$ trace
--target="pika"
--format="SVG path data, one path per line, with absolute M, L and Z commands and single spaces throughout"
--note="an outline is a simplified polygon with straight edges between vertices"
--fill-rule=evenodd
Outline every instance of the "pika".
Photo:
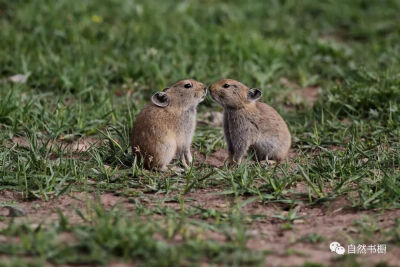
M 254 88 L 250 89 L 245 85 L 237 81 L 229 79 L 224 79 L 211 85 L 210 88 L 211 97 L 224 108 L 223 124 L 224 132 L 229 154 L 228 160 L 230 164 L 235 163 L 239 164 L 250 147 L 255 150 L 258 160 L 276 161 L 280 162 L 286 159 L 291 145 L 291 135 L 285 122 L 275 109 L 265 103 L 256 101 L 261 98 L 262 92 L 258 89 Z
M 168 165 L 176 155 L 181 161 L 183 166 L 187 169 L 192 160 L 192 156 L 190 151 L 190 147 L 193 137 L 196 124 L 197 105 L 205 99 L 207 92 L 206 86 L 202 83 L 192 79 L 188 79 L 179 81 L 161 91 L 154 94 L 151 98 L 151 103 L 144 107 L 138 115 L 135 122 L 132 130 L 131 141 L 133 153 L 144 162 L 146 168 L 156 168 L 161 171 L 165 171 Z

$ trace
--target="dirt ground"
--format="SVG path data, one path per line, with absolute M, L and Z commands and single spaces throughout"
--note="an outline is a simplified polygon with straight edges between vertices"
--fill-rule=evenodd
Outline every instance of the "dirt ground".
M 384 212 L 366 211 L 354 211 L 343 208 L 346 200 L 342 199 L 331 203 L 316 207 L 300 206 L 297 211 L 299 216 L 304 216 L 303 218 L 295 221 L 291 230 L 285 230 L 285 222 L 272 216 L 286 212 L 284 206 L 277 204 L 265 204 L 258 202 L 254 202 L 247 205 L 242 209 L 245 214 L 252 214 L 263 215 L 258 219 L 249 221 L 248 233 L 250 237 L 247 246 L 252 249 L 269 251 L 267 258 L 268 266 L 286 266 L 301 265 L 308 262 L 334 263 L 339 256 L 329 250 L 330 242 L 337 241 L 346 247 L 353 230 L 352 224 L 354 220 L 369 216 L 375 218 L 380 227 L 387 228 L 393 226 L 395 218 L 400 218 L 400 210 L 388 210 Z M 28 221 L 33 227 L 41 223 L 47 224 L 58 220 L 57 210 L 60 209 L 69 219 L 71 223 L 79 223 L 83 220 L 76 214 L 75 209 L 80 209 L 85 215 L 87 199 L 93 200 L 95 196 L 77 192 L 44 202 L 40 200 L 28 201 L 23 201 L 21 194 L 9 191 L 3 191 L 0 195 L 0 201 L 4 202 L 15 201 L 19 207 L 26 211 L 27 216 L 14 218 L 18 221 Z M 236 202 L 232 197 L 215 194 L 220 191 L 217 189 L 200 189 L 183 197 L 191 200 L 188 205 L 217 210 L 226 211 Z M 358 260 L 365 266 L 371 266 L 380 262 L 385 262 L 391 266 L 398 266 L 400 257 L 400 248 L 387 244 L 387 254 L 370 254 L 359 256 Z M 135 209 L 134 204 L 128 202 L 127 198 L 110 193 L 105 193 L 100 196 L 100 201 L 107 210 L 117 206 L 129 212 Z M 312 233 L 317 233 L 324 237 L 324 241 L 317 244 L 309 244 L 297 242 L 298 238 Z M 162 194 L 146 194 L 141 196 L 150 207 L 166 196 Z M 168 202 L 163 205 L 180 211 L 180 203 Z M 207 238 L 223 241 L 224 237 L 212 232 Z M 5 208 L 0 208 L 0 216 L 7 216 L 9 211 Z M 0 228 L 6 227 L 7 221 L 1 221 Z M 235 199 L 240 202 L 245 199 Z M 374 242 L 379 244 L 379 238 Z

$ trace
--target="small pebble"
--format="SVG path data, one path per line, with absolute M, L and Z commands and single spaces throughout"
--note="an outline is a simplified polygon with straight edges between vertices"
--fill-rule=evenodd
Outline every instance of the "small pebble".
M 23 209 L 18 207 L 12 206 L 5 206 L 5 208 L 8 208 L 9 212 L 8 216 L 11 217 L 21 217 L 26 216 L 27 212 Z

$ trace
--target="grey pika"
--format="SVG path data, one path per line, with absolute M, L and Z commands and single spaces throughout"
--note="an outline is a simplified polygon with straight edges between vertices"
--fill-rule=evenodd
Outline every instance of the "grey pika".
M 215 83 L 210 86 L 210 91 L 212 98 L 222 106 L 224 110 L 223 125 L 225 137 L 229 154 L 229 164 L 235 163 L 239 164 L 244 156 L 250 148 L 254 149 L 258 160 L 277 161 L 284 161 L 287 157 L 291 144 L 291 135 L 286 123 L 274 108 L 262 102 L 257 101 L 262 95 L 260 90 L 254 88 L 250 89 L 245 85 L 235 80 L 229 79 L 224 79 Z

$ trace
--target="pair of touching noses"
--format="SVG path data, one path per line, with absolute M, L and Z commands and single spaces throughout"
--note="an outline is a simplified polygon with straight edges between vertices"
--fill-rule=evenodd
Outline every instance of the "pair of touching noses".
M 179 158 L 183 166 L 187 169 L 192 160 L 190 148 L 195 129 L 197 108 L 198 104 L 205 99 L 207 92 L 206 86 L 202 83 L 192 79 L 179 81 L 152 96 L 151 101 L 138 115 L 133 127 L 131 141 L 133 152 L 139 160 L 143 162 L 145 167 L 151 169 L 166 170 L 168 165 L 175 157 Z M 249 88 L 245 85 L 237 81 L 229 79 L 224 79 L 211 85 L 209 89 L 212 98 L 224 108 L 223 120 L 223 128 L 229 154 L 228 164 L 239 164 L 249 149 L 253 150 L 258 160 L 277 161 L 285 161 L 291 145 L 291 135 L 285 122 L 275 109 L 264 103 L 258 101 L 262 94 L 259 89 Z

